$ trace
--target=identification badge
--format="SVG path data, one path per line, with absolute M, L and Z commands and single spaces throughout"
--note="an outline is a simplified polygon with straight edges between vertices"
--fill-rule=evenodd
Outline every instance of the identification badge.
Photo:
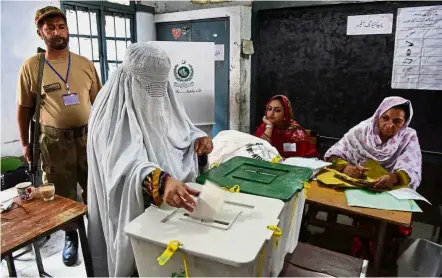
M 63 100 L 65 106 L 70 106 L 79 104 L 78 94 L 74 93 L 70 93 L 72 94 L 66 94 L 62 96 Z
M 285 143 L 283 144 L 284 152 L 296 152 L 296 143 Z
M 61 89 L 61 85 L 58 81 L 57 83 L 50 84 L 43 86 L 43 88 L 46 93 L 54 91 Z

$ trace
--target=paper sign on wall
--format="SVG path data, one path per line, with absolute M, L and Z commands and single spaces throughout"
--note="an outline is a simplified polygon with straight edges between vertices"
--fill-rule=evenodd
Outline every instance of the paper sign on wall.
M 222 44 L 219 44 L 215 45 L 215 61 L 224 61 L 224 45 Z
M 193 124 L 198 125 L 211 125 L 215 123 L 214 114 L 214 94 L 215 84 L 214 80 L 215 76 L 215 64 L 214 60 L 215 44 L 212 42 L 184 42 L 156 41 L 155 43 L 167 53 L 171 62 L 171 70 L 169 74 L 169 80 L 174 91 L 179 97 L 185 108 L 186 112 Z
M 442 6 L 427 6 L 423 7 L 402 8 L 398 10 L 394 56 L 393 62 L 392 83 L 392 88 L 397 89 L 412 89 L 435 90 L 442 90 Z
M 393 14 L 374 14 L 372 15 L 368 15 L 348 16 L 347 21 L 347 35 L 360 35 L 383 34 L 392 34 L 393 18 Z

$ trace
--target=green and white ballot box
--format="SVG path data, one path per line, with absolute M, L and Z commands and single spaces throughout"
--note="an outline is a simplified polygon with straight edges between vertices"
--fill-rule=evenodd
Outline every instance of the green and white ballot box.
M 283 201 L 284 205 L 283 209 L 279 217 L 279 227 L 282 233 L 278 246 L 271 255 L 270 276 L 277 277 L 283 268 L 285 255 L 294 251 L 298 241 L 305 200 L 304 187 L 304 183 L 308 181 L 312 175 L 312 169 L 281 164 L 241 157 L 235 157 L 211 169 L 206 173 L 197 178 L 198 183 L 203 184 L 207 180 L 214 182 L 219 186 L 223 187 L 232 192 L 238 191 L 242 193 L 276 199 Z

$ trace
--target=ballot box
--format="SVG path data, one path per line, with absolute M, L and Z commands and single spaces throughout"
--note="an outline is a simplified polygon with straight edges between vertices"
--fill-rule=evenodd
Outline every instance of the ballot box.
M 290 237 L 287 246 L 287 252 L 292 254 L 297 245 L 299 237 L 299 232 L 301 227 L 302 217 L 304 212 L 305 196 L 304 191 L 301 191 L 298 195 L 298 199 L 296 211 L 294 218 L 293 228 L 295 232 L 294 236 Z M 293 158 L 288 158 L 284 160 L 283 164 L 288 165 L 306 168 L 312 169 L 311 179 L 317 174 L 323 169 L 328 166 L 332 166 L 332 163 L 327 162 L 313 158 L 291 157 Z
M 185 210 L 173 208 L 164 203 L 160 208 L 151 206 L 141 215 L 129 223 L 125 228 L 125 233 L 129 236 L 133 249 L 139 276 L 172 277 L 200 276 L 211 277 L 269 277 L 274 251 L 279 246 L 281 232 L 278 228 L 279 220 L 284 204 L 281 200 L 220 190 L 224 204 L 211 220 L 195 218 Z M 187 184 L 191 187 L 201 191 L 203 186 L 199 184 Z
M 277 277 L 283 269 L 285 254 L 293 252 L 298 241 L 301 223 L 305 200 L 303 188 L 304 188 L 304 183 L 308 181 L 312 175 L 312 170 L 307 168 L 281 164 L 241 157 L 235 157 L 214 168 L 210 169 L 207 173 L 197 179 L 197 182 L 202 183 L 209 180 L 233 192 L 237 191 L 248 194 L 276 199 L 280 200 L 284 202 L 284 207 L 279 217 L 279 227 L 282 231 L 282 236 L 278 248 L 274 250 L 275 254 L 272 254 L 272 263 L 270 271 L 270 277 Z

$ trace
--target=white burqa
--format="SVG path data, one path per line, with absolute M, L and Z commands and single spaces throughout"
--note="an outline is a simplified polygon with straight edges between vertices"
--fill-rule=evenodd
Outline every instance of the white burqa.
M 183 106 L 171 88 L 168 79 L 170 68 L 170 61 L 166 53 L 154 44 L 153 42 L 132 44 L 128 49 L 122 66 L 114 72 L 98 95 L 94 104 L 89 122 L 89 130 L 87 150 L 89 171 L 88 176 L 88 238 L 91 251 L 95 276 L 130 276 L 135 268 L 135 260 L 129 239 L 124 232 L 125 225 L 145 211 L 141 185 L 145 177 L 156 168 L 166 171 L 173 177 L 185 182 L 193 181 L 198 173 L 198 160 L 193 148 L 195 140 L 206 135 L 192 124 L 186 114 Z

